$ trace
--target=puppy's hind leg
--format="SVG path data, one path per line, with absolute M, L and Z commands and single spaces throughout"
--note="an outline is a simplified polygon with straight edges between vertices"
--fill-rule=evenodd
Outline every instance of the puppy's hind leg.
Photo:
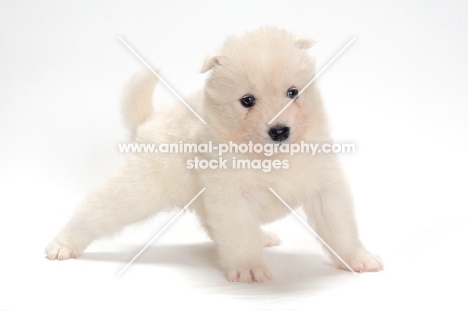
M 113 234 L 123 227 L 144 219 L 154 214 L 163 207 L 171 203 L 167 196 L 163 195 L 162 185 L 158 183 L 158 176 L 139 161 L 130 160 L 108 179 L 104 185 L 93 191 L 79 208 L 69 222 L 62 229 L 56 237 L 46 248 L 45 252 L 48 258 L 52 260 L 56 259 L 61 260 L 79 256 L 92 241 L 100 237 Z
M 272 247 L 277 246 L 281 244 L 281 241 L 277 235 L 273 232 L 268 231 L 264 231 L 263 234 L 264 239 L 263 240 L 263 246 L 266 247 Z

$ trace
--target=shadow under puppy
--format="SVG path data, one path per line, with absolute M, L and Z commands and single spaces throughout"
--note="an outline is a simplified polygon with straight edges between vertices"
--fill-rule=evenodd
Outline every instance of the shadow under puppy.
M 47 258 L 61 260 L 79 256 L 93 240 L 116 232 L 123 227 L 145 219 L 168 207 L 186 205 L 202 188 L 207 189 L 189 206 L 199 217 L 208 234 L 217 245 L 220 264 L 230 281 L 253 282 L 273 278 L 265 260 L 262 247 L 280 244 L 276 236 L 264 233 L 260 226 L 286 216 L 290 212 L 268 189 L 273 188 L 291 207 L 302 206 L 309 222 L 328 245 L 355 271 L 377 271 L 384 268 L 379 257 L 368 252 L 359 239 L 351 193 L 336 155 L 289 154 L 277 152 L 270 156 L 257 153 L 226 153 L 227 169 L 187 169 L 187 162 L 194 158 L 193 154 L 136 153 L 127 155 L 125 163 L 100 187 L 92 191 L 70 220 L 46 248 Z M 319 90 L 314 82 L 298 96 L 297 95 L 315 75 L 314 61 L 307 55 L 307 49 L 313 46 L 313 41 L 276 28 L 262 28 L 237 37 L 230 37 L 216 54 L 208 58 L 202 67 L 202 72 L 210 72 L 203 89 L 186 100 L 207 123 L 203 124 L 189 109 L 166 107 L 155 114 L 152 104 L 152 96 L 157 80 L 153 74 L 147 72 L 138 74 L 131 80 L 124 94 L 123 107 L 124 120 L 135 142 L 157 144 L 175 142 L 205 143 L 211 141 L 214 145 L 231 142 L 238 144 L 291 144 L 303 142 L 332 143 Z M 267 172 L 256 169 L 233 169 L 233 158 L 246 160 L 263 159 L 286 161 L 288 167 Z M 216 152 L 195 155 L 201 159 L 219 159 Z M 269 125 L 270 120 L 293 98 L 293 103 Z M 338 268 L 347 268 L 332 254 L 331 259 Z

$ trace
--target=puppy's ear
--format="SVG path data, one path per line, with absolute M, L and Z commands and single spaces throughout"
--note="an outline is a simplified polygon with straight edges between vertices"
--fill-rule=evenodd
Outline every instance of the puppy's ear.
M 297 37 L 295 41 L 295 46 L 299 48 L 300 49 L 308 49 L 314 46 L 316 42 L 316 41 L 308 37 Z
M 203 73 L 204 73 L 212 69 L 216 66 L 219 66 L 220 64 L 220 56 L 215 54 L 213 55 L 209 55 L 211 56 L 207 57 L 202 67 L 200 72 Z

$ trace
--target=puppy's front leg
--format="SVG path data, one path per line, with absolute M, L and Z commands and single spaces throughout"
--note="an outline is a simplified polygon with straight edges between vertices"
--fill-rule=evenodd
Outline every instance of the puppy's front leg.
M 357 225 L 355 220 L 353 202 L 349 188 L 344 178 L 337 178 L 316 192 L 309 202 L 304 205 L 304 208 L 309 221 L 315 228 L 319 236 L 356 272 L 373 271 L 378 271 L 383 269 L 383 265 L 381 260 L 378 256 L 368 252 L 359 239 Z M 337 267 L 343 269 L 349 269 L 335 255 L 330 252 L 330 256 Z
M 263 252 L 264 236 L 254 209 L 249 201 L 243 197 L 242 193 L 234 194 L 218 193 L 212 189 L 207 188 L 204 198 L 204 201 L 207 214 L 207 223 L 210 228 L 212 236 L 218 248 L 219 260 L 221 267 L 226 271 L 229 281 L 236 282 L 262 282 L 268 279 L 273 280 L 270 270 L 266 264 Z

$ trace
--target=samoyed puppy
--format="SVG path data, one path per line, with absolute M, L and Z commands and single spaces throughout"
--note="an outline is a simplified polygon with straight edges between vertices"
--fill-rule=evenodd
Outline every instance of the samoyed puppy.
M 260 226 L 286 216 L 290 211 L 269 189 L 274 190 L 290 207 L 297 208 L 302 207 L 309 223 L 333 251 L 329 250 L 332 262 L 339 268 L 350 268 L 358 272 L 382 270 L 383 264 L 379 257 L 368 252 L 359 239 L 351 192 L 336 154 L 293 154 L 277 152 L 270 155 L 229 150 L 223 156 L 225 167 L 202 169 L 187 165 L 196 157 L 203 160 L 219 160 L 218 151 L 194 154 L 176 153 L 129 153 L 125 162 L 103 185 L 92 191 L 70 220 L 47 247 L 45 251 L 47 258 L 61 260 L 78 257 L 94 239 L 117 233 L 121 228 L 145 219 L 168 207 L 184 207 L 204 188 L 203 193 L 191 203 L 190 209 L 197 214 L 209 236 L 216 243 L 220 265 L 229 280 L 237 282 L 262 282 L 273 277 L 265 259 L 262 247 L 276 245 L 280 242 L 274 234 L 265 234 Z M 152 96 L 157 80 L 151 72 L 137 74 L 130 82 L 124 93 L 123 108 L 124 121 L 130 132 L 133 142 L 157 144 L 182 141 L 201 144 L 210 142 L 214 145 L 230 142 L 234 144 L 293 144 L 303 142 L 332 143 L 320 93 L 314 82 L 298 96 L 299 92 L 313 79 L 315 72 L 314 60 L 309 57 L 307 51 L 315 41 L 275 28 L 262 28 L 242 35 L 230 37 L 216 53 L 207 58 L 202 67 L 202 73 L 209 72 L 204 89 L 185 100 L 207 124 L 203 124 L 192 111 L 181 106 L 177 109 L 167 106 L 155 113 L 153 109 Z M 279 160 L 282 165 L 268 171 L 245 167 L 240 169 L 234 166 L 234 161 L 239 160 Z M 292 99 L 292 104 L 273 121 L 269 123 Z

